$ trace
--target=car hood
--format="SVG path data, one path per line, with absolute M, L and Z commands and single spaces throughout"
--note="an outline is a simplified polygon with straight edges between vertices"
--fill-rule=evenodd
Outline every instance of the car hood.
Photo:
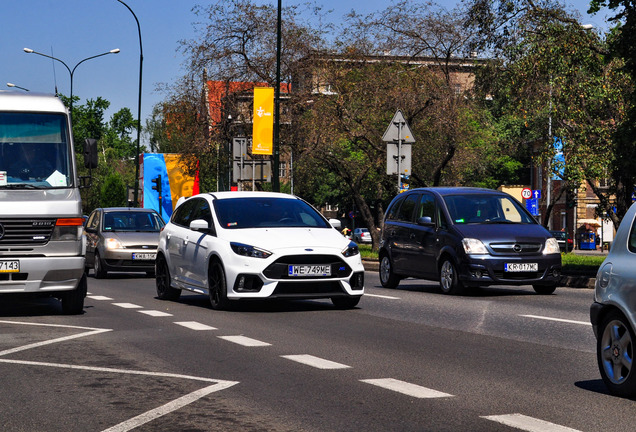
M 277 250 L 291 248 L 317 248 L 325 249 L 332 248 L 339 252 L 346 248 L 350 241 L 337 231 L 331 228 L 259 228 L 255 229 L 227 230 L 232 232 L 225 234 L 225 239 L 229 241 L 242 243 L 262 248 L 273 252 Z
M 159 232 L 119 232 L 116 231 L 112 232 L 104 232 L 103 235 L 105 237 L 116 238 L 125 246 L 138 245 L 142 245 L 157 246 L 159 239 Z
M 536 241 L 543 242 L 552 236 L 541 225 L 535 224 L 506 224 L 493 223 L 489 224 L 469 224 L 455 225 L 455 228 L 463 238 L 476 238 L 488 243 L 493 242 L 511 242 L 509 241 L 520 242 Z

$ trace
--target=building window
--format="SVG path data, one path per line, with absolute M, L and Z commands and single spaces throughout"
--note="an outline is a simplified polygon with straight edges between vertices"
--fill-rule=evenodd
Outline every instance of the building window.
M 287 170 L 287 163 L 285 162 L 280 162 L 279 167 L 279 177 L 288 177 Z

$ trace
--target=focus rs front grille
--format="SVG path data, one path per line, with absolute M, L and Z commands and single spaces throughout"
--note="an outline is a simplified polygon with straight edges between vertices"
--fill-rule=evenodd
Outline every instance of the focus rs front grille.
M 56 219 L 28 219 L 0 219 L 0 246 L 22 246 L 45 245 L 50 240 L 52 232 L 55 226 Z
M 312 276 L 311 279 L 317 279 L 340 278 L 346 277 L 350 275 L 352 270 L 343 260 L 336 256 L 330 255 L 294 255 L 290 256 L 283 256 L 266 268 L 263 273 L 267 278 L 276 280 L 285 279 L 300 279 L 297 277 L 290 277 L 288 274 L 288 265 L 330 265 L 331 269 L 331 276 Z

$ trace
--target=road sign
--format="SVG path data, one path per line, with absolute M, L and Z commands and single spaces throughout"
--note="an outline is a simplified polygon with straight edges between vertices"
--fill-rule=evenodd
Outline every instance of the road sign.
M 399 174 L 403 174 L 409 176 L 411 175 L 411 145 L 401 145 L 400 159 L 399 169 L 398 166 L 398 145 L 395 144 L 387 143 L 387 174 L 389 175 L 398 174 L 398 170 L 400 170 Z
M 535 216 L 539 215 L 538 208 L 538 200 L 533 198 L 531 198 L 526 200 L 526 207 L 529 212 L 534 216 Z
M 540 199 L 541 197 L 541 190 L 533 190 L 532 193 L 532 197 L 535 199 Z
M 523 188 L 521 194 L 522 198 L 524 199 L 528 199 L 532 198 L 532 190 L 529 188 Z
M 383 142 L 398 142 L 399 140 L 404 144 L 411 144 L 416 142 L 411 131 L 403 115 L 400 110 L 397 110 L 390 124 L 384 134 L 382 138 Z

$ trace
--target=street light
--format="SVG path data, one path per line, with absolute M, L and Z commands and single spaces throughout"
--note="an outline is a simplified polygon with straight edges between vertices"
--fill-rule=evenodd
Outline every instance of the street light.
M 52 59 L 61 63 L 65 66 L 70 74 L 70 114 L 72 120 L 73 96 L 73 76 L 76 69 L 80 64 L 88 60 L 110 54 L 116 54 L 120 52 L 120 49 L 113 49 L 107 52 L 106 52 L 86 58 L 77 63 L 72 69 L 63 61 L 55 57 L 35 51 L 29 48 L 23 48 L 24 52 L 36 54 L 45 57 Z
M 139 173 L 139 165 L 140 143 L 141 117 L 142 84 L 143 56 L 143 50 L 141 32 L 139 21 L 131 8 L 122 0 L 116 0 L 126 7 L 132 14 L 136 22 L 138 31 L 140 50 L 139 73 L 138 107 L 138 115 L 137 138 L 137 147 L 135 185 L 134 194 L 134 206 L 138 207 Z
M 5 84 L 9 87 L 13 88 L 17 88 L 25 91 L 29 91 L 29 89 L 19 86 L 16 85 L 12 83 L 8 82 Z

